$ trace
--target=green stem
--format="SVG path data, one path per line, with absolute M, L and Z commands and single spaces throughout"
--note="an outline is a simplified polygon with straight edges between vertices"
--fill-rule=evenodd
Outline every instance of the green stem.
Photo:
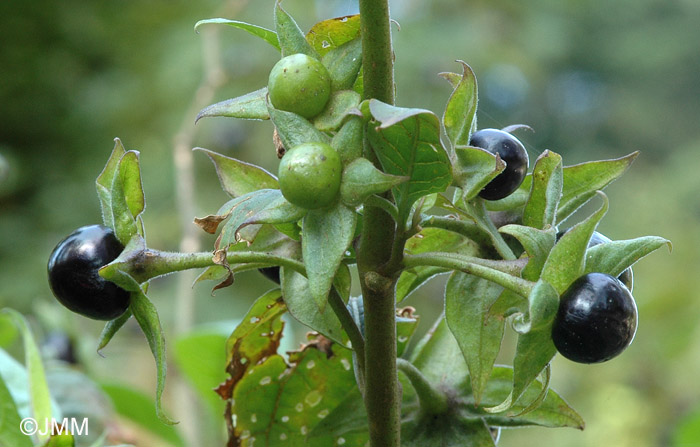
M 450 217 L 440 216 L 434 216 L 430 215 L 423 218 L 419 225 L 424 228 L 429 227 L 439 228 L 459 234 L 472 240 L 483 247 L 492 247 L 491 235 L 478 225 L 473 222 Z
M 524 297 L 529 296 L 535 284 L 515 275 L 523 268 L 523 260 L 511 261 L 498 261 L 488 260 L 451 253 L 425 253 L 414 255 L 404 255 L 403 264 L 406 269 L 418 266 L 433 266 L 462 271 L 498 284 Z
M 363 229 L 357 250 L 358 270 L 360 274 L 365 314 L 365 388 L 364 399 L 368 417 L 370 443 L 371 447 L 400 447 L 400 431 L 401 401 L 396 362 L 395 281 L 393 274 L 382 269 L 391 256 L 397 226 L 391 215 L 384 210 L 375 206 L 365 206 L 363 217 Z M 359 0 L 363 54 L 363 99 L 374 98 L 389 104 L 394 104 L 393 52 L 391 41 L 389 8 L 388 0 Z M 366 157 L 381 168 L 365 133 L 364 144 Z
M 430 415 L 437 415 L 445 413 L 448 409 L 448 399 L 446 394 L 442 391 L 434 387 L 416 367 L 405 359 L 398 358 L 397 364 L 398 369 L 404 373 L 409 380 L 418 395 L 421 411 Z

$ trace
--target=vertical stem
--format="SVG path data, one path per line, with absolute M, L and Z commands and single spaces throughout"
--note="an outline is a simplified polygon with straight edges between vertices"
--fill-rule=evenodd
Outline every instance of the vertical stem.
M 395 281 L 388 272 L 383 271 L 382 267 L 388 262 L 391 256 L 393 242 L 396 236 L 396 224 L 389 214 L 378 207 L 365 207 L 363 219 L 363 230 L 358 249 L 358 269 L 360 274 L 365 314 L 365 405 L 368 413 L 370 443 L 372 447 L 400 447 L 400 405 L 401 401 L 396 362 Z M 365 99 L 374 98 L 390 104 L 394 103 L 393 54 L 391 42 L 389 9 L 388 0 L 359 0 L 363 49 L 363 85 Z M 365 156 L 377 163 L 371 147 L 365 137 Z

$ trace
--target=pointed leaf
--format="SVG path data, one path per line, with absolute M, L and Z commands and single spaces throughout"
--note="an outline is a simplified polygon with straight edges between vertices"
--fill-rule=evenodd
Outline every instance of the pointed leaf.
M 357 217 L 356 213 L 341 204 L 337 204 L 333 209 L 310 210 L 303 220 L 302 229 L 302 251 L 312 299 L 316 301 L 320 311 L 324 312 L 327 301 L 327 297 L 337 270 L 354 236 Z
M 455 151 L 456 158 L 453 168 L 454 181 L 463 191 L 464 200 L 470 200 L 477 196 L 480 191 L 492 180 L 505 169 L 506 165 L 499 157 L 483 149 L 469 146 L 456 146 Z
M 142 186 L 139 157 L 139 152 L 135 151 L 128 151 L 121 159 L 119 165 L 119 173 L 125 201 L 128 209 L 132 216 L 136 218 L 145 210 L 145 198 Z
M 381 194 L 409 179 L 406 177 L 400 177 L 384 173 L 376 168 L 370 161 L 364 158 L 357 158 L 344 169 L 340 189 L 341 198 L 343 202 L 351 206 L 357 206 L 363 203 L 366 198 L 373 194 Z
M 665 245 L 671 250 L 671 242 L 661 237 L 651 236 L 647 236 L 629 240 L 612 241 L 604 244 L 599 244 L 589 249 L 586 254 L 586 263 L 584 273 L 599 272 L 605 273 L 616 277 L 640 259 L 653 252 Z
M 274 12 L 274 18 L 275 28 L 281 49 L 282 57 L 300 53 L 319 59 L 319 56 L 313 48 L 308 42 L 304 34 L 294 20 L 281 6 L 281 0 L 276 0 Z
M 325 132 L 336 131 L 341 125 L 343 121 L 350 111 L 356 108 L 360 103 L 361 98 L 359 94 L 352 90 L 339 90 L 332 93 L 328 102 L 322 112 L 314 118 L 313 123 L 318 130 Z
M 528 310 L 527 315 L 518 315 L 513 322 L 513 326 L 516 331 L 522 334 L 526 333 L 532 330 L 536 330 L 545 326 L 550 327 L 557 312 L 559 305 L 559 296 L 552 286 L 545 281 L 539 280 L 528 297 Z
M 266 103 L 268 91 L 266 87 L 260 89 L 238 97 L 226 100 L 207 106 L 199 112 L 194 123 L 205 117 L 230 117 L 242 119 L 259 120 L 268 120 L 270 118 Z
M 430 111 L 419 109 L 410 109 L 395 107 L 373 99 L 368 104 L 373 117 L 380 122 L 380 126 L 368 128 L 368 138 L 386 172 L 393 175 L 410 177 L 409 181 L 401 184 L 394 190 L 401 219 L 406 219 L 414 202 L 423 196 L 444 191 L 452 182 L 451 168 L 447 154 L 440 141 L 440 128 L 438 118 Z
M 513 404 L 519 400 L 525 391 L 550 362 L 557 352 L 551 338 L 551 322 L 519 336 L 516 348 L 516 353 L 513 364 L 513 386 L 511 394 L 511 402 L 508 408 L 512 408 Z M 523 402 L 526 407 L 530 402 Z
M 198 21 L 194 27 L 195 32 L 198 32 L 199 27 L 206 24 L 224 24 L 239 29 L 243 30 L 253 35 L 262 39 L 267 42 L 278 50 L 280 50 L 279 41 L 275 32 L 259 26 L 238 21 L 219 18 L 213 18 Z
M 415 421 L 403 422 L 401 446 L 406 447 L 492 447 L 496 446 L 489 428 L 483 420 L 472 418 L 459 418 L 452 415 L 441 415 L 437 417 L 422 418 Z
M 574 280 L 583 275 L 585 263 L 585 255 L 589 241 L 599 222 L 608 210 L 608 199 L 603 193 L 599 193 L 603 201 L 602 206 L 584 221 L 574 226 L 563 235 L 553 248 L 543 268 L 541 277 L 555 288 L 558 293 L 562 294 Z
M 165 385 L 167 364 L 166 360 L 165 339 L 156 308 L 143 293 L 132 293 L 130 308 L 135 318 L 142 330 L 147 340 L 156 363 L 157 373 L 156 398 L 156 413 L 161 422 L 168 425 L 173 425 L 178 422 L 169 418 L 163 410 L 161 401 Z
M 445 316 L 447 323 L 461 350 L 464 358 L 469 368 L 475 402 L 479 404 L 501 346 L 505 323 L 504 319 L 490 316 L 488 310 L 502 293 L 503 288 L 489 281 L 460 272 L 454 272 L 448 281 L 445 293 Z
M 122 157 L 116 166 L 110 190 L 110 203 L 109 207 L 114 225 L 115 234 L 122 244 L 126 244 L 133 235 L 138 234 L 141 228 L 137 219 L 145 207 L 145 202 L 141 182 L 141 177 L 137 151 L 128 151 Z
M 463 72 L 458 84 L 456 85 L 448 101 L 443 117 L 443 123 L 448 137 L 453 147 L 460 145 L 468 145 L 472 129 L 475 128 L 477 104 L 478 99 L 476 78 L 472 69 L 464 61 L 458 61 L 463 67 Z
M 553 152 L 545 150 L 538 158 L 533 169 L 532 177 L 533 179 L 533 184 L 528 201 L 523 214 L 523 225 L 539 229 L 543 229 L 549 226 L 554 226 L 558 206 L 562 193 L 563 178 L 562 161 L 561 156 Z
M 639 152 L 634 152 L 622 158 L 590 162 L 575 165 L 564 168 L 563 185 L 563 193 L 557 213 L 557 222 L 562 222 L 595 195 L 597 191 L 603 189 L 622 175 L 629 167 L 639 154 Z
M 322 56 L 343 45 L 354 40 L 359 36 L 360 30 L 360 15 L 351 15 L 325 20 L 314 25 L 307 34 L 306 39 L 317 52 Z
M 430 382 L 440 386 L 453 387 L 464 379 L 468 374 L 468 367 L 462 355 L 457 341 L 449 329 L 444 317 L 441 316 L 432 328 L 415 347 L 410 360 L 424 375 Z
M 279 187 L 277 180 L 274 175 L 259 167 L 233 158 L 228 157 L 200 147 L 193 149 L 202 152 L 208 156 L 214 165 L 223 189 L 232 197 L 238 197 L 260 189 L 274 189 Z
M 330 311 L 321 312 L 319 306 L 310 294 L 308 281 L 304 276 L 289 269 L 282 269 L 281 280 L 281 285 L 285 303 L 290 313 L 296 319 L 301 323 L 312 329 L 337 342 L 343 343 L 342 328 L 340 322 L 334 312 Z
M 499 228 L 499 232 L 511 235 L 517 239 L 526 251 L 528 258 L 528 263 L 522 272 L 522 278 L 532 281 L 536 281 L 539 278 L 550 251 L 554 245 L 556 237 L 554 227 L 547 230 L 541 230 L 523 225 L 509 224 Z
M 125 313 L 113 320 L 107 322 L 100 336 L 97 349 L 98 354 L 102 355 L 100 350 L 104 349 L 114 336 L 132 316 L 132 312 L 129 308 Z

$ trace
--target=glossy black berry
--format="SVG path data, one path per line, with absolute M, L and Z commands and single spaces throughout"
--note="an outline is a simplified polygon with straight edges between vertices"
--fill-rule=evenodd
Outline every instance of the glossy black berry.
M 637 326 L 637 308 L 633 297 L 627 288 L 617 279 L 609 275 L 601 273 L 590 273 L 575 280 L 561 297 L 559 308 L 552 327 L 552 339 L 556 348 L 564 357 L 579 363 L 597 363 L 606 361 L 620 354 L 633 340 Z
M 100 225 L 92 225 L 79 228 L 58 244 L 51 254 L 48 263 L 49 284 L 55 297 L 67 308 L 77 313 L 93 319 L 102 320 L 111 320 L 123 314 L 129 306 L 130 294 L 113 283 L 102 278 L 98 273 L 99 269 L 116 258 L 124 248 L 111 229 Z
M 280 284 L 280 266 L 272 266 L 268 267 L 259 268 L 258 271 L 266 277 L 272 281 L 277 282 L 275 283 Z
M 510 133 L 496 129 L 483 129 L 472 134 L 469 142 L 470 146 L 482 148 L 494 154 L 498 154 L 506 164 L 505 169 L 481 190 L 479 196 L 487 200 L 498 200 L 506 197 L 515 191 L 522 183 L 527 173 L 529 162 L 528 155 L 522 143 Z
M 633 283 L 634 281 L 632 268 L 628 266 L 617 278 L 628 288 L 630 292 L 633 291 Z M 604 243 L 608 243 L 612 241 L 604 235 L 596 231 L 594 231 L 588 244 L 588 248 Z M 569 230 L 567 229 L 557 233 L 556 238 L 557 241 Z

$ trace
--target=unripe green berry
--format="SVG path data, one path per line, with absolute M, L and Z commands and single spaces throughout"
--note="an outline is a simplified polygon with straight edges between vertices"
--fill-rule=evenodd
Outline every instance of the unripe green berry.
M 314 209 L 326 207 L 333 203 L 339 194 L 341 180 L 342 164 L 339 156 L 335 150 L 327 144 L 319 142 L 299 144 L 284 154 L 279 166 L 279 182 L 282 193 L 289 202 L 306 209 Z
M 321 62 L 309 56 L 300 53 L 285 57 L 278 61 L 272 69 L 269 76 L 268 89 L 270 101 L 276 109 L 292 112 L 307 118 L 311 118 L 319 114 L 324 108 L 330 98 L 331 88 L 331 80 L 328 72 Z

